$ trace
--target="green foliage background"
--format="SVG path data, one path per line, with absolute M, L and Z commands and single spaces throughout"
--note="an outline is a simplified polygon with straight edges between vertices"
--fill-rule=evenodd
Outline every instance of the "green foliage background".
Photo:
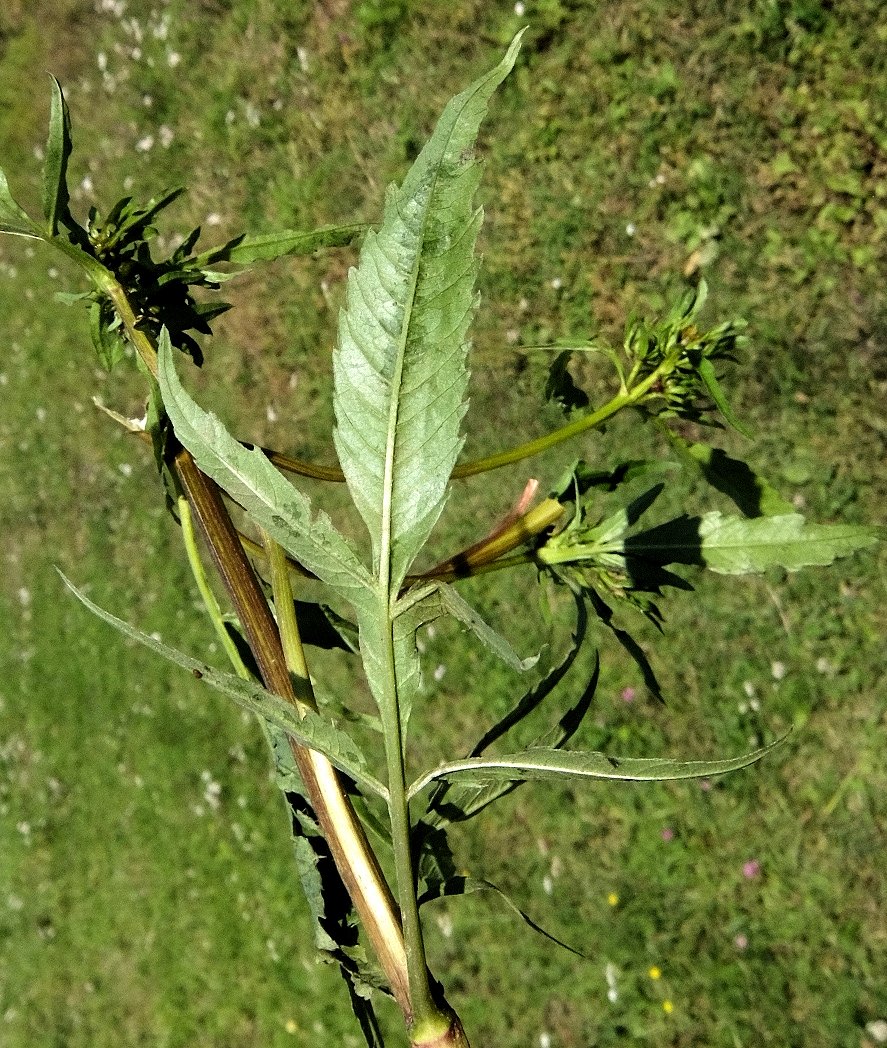
M 749 319 L 752 348 L 728 389 L 758 439 L 723 438 L 818 521 L 874 522 L 883 515 L 887 312 L 881 290 L 887 243 L 887 36 L 878 0 L 740 0 L 732 5 L 642 0 L 506 4 L 251 0 L 12 2 L 0 11 L 0 158 L 18 199 L 36 211 L 50 69 L 64 84 L 74 120 L 73 210 L 187 183 L 179 228 L 202 222 L 207 245 L 238 232 L 380 217 L 384 185 L 403 174 L 448 97 L 489 66 L 522 23 L 531 26 L 516 71 L 498 94 L 483 132 L 485 226 L 467 454 L 488 452 L 555 421 L 555 407 L 540 408 L 544 363 L 501 348 L 596 332 L 617 339 L 629 312 L 656 313 L 703 272 L 713 321 L 739 313 Z M 197 654 L 212 646 L 174 525 L 165 514 L 149 454 L 92 408 L 91 394 L 129 415 L 141 413 L 139 380 L 96 370 L 84 314 L 51 298 L 79 276 L 50 256 L 0 242 L 0 522 L 4 533 L 0 626 L 0 1042 L 11 1047 L 358 1044 L 334 971 L 314 965 L 281 810 L 257 730 L 210 693 L 125 643 L 63 593 L 55 563 L 96 600 Z M 432 957 L 477 1044 L 863 1046 L 866 1024 L 885 1017 L 884 800 L 884 553 L 843 561 L 825 571 L 739 582 L 714 577 L 672 600 L 665 642 L 646 631 L 669 705 L 647 702 L 633 666 L 607 647 L 596 708 L 583 743 L 645 756 L 735 753 L 794 724 L 801 730 L 765 764 L 702 789 L 694 783 L 525 789 L 466 828 L 460 861 L 508 890 L 537 920 L 589 953 L 585 961 L 536 938 L 490 897 L 428 909 Z M 343 277 L 355 254 L 345 250 L 261 269 L 225 288 L 237 307 L 216 326 L 221 336 L 196 387 L 246 437 L 329 462 L 330 360 Z M 428 639 L 429 700 L 412 736 L 426 757 L 460 751 L 506 704 L 511 678 L 451 627 Z M 479 535 L 532 475 L 552 482 L 565 453 L 459 486 L 436 540 L 443 556 Z M 465 591 L 529 653 L 538 616 L 518 577 Z M 654 446 L 621 422 L 575 449 L 602 466 Z M 602 394 L 607 373 L 592 357 L 576 376 Z M 314 485 L 309 492 L 336 510 L 342 493 Z M 608 1000 L 607 965 L 619 996 Z

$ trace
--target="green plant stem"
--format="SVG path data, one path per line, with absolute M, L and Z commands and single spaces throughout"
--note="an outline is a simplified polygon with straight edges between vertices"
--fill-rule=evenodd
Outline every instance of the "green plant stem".
M 419 913 L 412 853 L 411 832 L 401 717 L 397 695 L 397 680 L 393 630 L 387 586 L 382 585 L 379 591 L 379 621 L 384 624 L 384 656 L 387 684 L 387 697 L 380 709 L 384 730 L 389 796 L 389 807 L 398 899 L 403 929 L 411 999 L 414 1011 L 414 1022 L 411 1030 L 440 1027 L 442 1031 L 449 1023 L 438 1007 L 432 995 Z
M 462 479 L 513 464 L 541 453 L 586 431 L 600 427 L 620 411 L 637 404 L 667 369 L 661 366 L 642 381 L 618 394 L 600 408 L 540 437 L 499 453 L 456 466 L 452 473 L 452 479 Z M 275 450 L 262 447 L 263 451 L 276 466 L 285 471 L 315 479 L 337 482 L 344 481 L 344 475 L 338 467 L 321 466 L 288 456 Z
M 234 670 L 241 679 L 250 680 L 251 676 L 230 634 L 226 628 L 220 607 L 210 586 L 200 555 L 190 505 L 185 497 L 180 496 L 177 503 L 185 548 L 194 579 L 217 636 Z
M 285 554 L 281 546 L 262 529 L 263 546 L 271 567 L 271 578 L 274 607 L 283 648 L 289 670 L 295 677 L 294 685 L 300 714 L 306 709 L 317 710 L 317 705 L 296 617 L 294 597 Z

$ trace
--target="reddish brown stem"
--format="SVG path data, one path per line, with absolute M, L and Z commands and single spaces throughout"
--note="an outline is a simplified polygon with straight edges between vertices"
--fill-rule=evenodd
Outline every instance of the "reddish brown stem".
M 291 740 L 291 747 L 308 796 L 343 881 L 390 984 L 408 1026 L 412 1018 L 403 936 L 395 904 L 387 883 L 336 772 L 327 759 L 315 751 L 305 749 Z M 200 471 L 189 452 L 181 450 L 174 459 L 177 473 L 194 515 L 245 632 L 267 688 L 295 704 L 295 694 L 274 618 L 215 483 Z

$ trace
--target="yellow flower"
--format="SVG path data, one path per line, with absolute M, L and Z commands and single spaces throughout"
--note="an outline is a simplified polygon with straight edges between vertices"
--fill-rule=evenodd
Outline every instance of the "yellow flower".
M 292 1035 L 297 1033 L 299 1029 L 297 1022 L 291 1018 L 286 1021 L 285 1025 L 285 1029 L 287 1033 Z
M 673 1012 L 674 1006 L 671 1000 L 667 999 L 662 1002 L 663 1011 L 667 1014 L 671 1014 Z
M 648 970 L 648 975 L 651 980 L 657 980 L 661 978 L 661 970 L 657 966 L 653 966 Z
M 619 895 L 615 892 L 610 892 L 607 897 L 607 901 L 610 906 L 613 907 L 617 906 L 619 902 Z

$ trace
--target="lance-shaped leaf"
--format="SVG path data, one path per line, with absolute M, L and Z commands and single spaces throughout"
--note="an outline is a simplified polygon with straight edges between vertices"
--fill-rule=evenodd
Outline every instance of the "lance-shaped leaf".
M 366 231 L 366 225 L 361 223 L 351 223 L 342 225 L 321 227 L 315 230 L 286 230 L 249 236 L 242 235 L 217 248 L 207 250 L 194 258 L 191 265 L 200 269 L 221 262 L 245 265 L 260 261 L 271 261 L 285 256 L 309 254 L 326 247 L 344 246 L 351 243 Z
M 354 550 L 324 513 L 313 514 L 310 500 L 281 475 L 259 449 L 247 450 L 231 436 L 217 417 L 200 409 L 182 387 L 175 371 L 169 335 L 164 329 L 159 342 L 159 383 L 164 405 L 178 439 L 192 454 L 199 467 L 237 502 L 285 549 L 303 565 L 357 607 L 365 604 L 372 580 Z
M 66 218 L 68 214 L 67 166 L 72 148 L 69 113 L 59 82 L 52 76 L 52 86 L 49 129 L 43 178 L 42 204 L 50 236 L 56 236 L 59 221 Z
M 758 761 L 784 740 L 780 739 L 770 745 L 735 758 L 703 761 L 682 761 L 659 758 L 617 758 L 597 752 L 564 751 L 550 748 L 534 747 L 520 753 L 491 757 L 468 758 L 444 764 L 414 782 L 408 791 L 411 799 L 430 783 L 439 779 L 453 780 L 460 779 L 477 784 L 499 781 L 515 781 L 573 779 L 611 779 L 641 781 L 657 781 L 716 776 L 743 768 Z
M 166 644 L 98 606 L 80 591 L 60 572 L 65 585 L 89 610 L 127 636 L 179 666 L 188 670 L 201 681 L 230 698 L 239 706 L 265 719 L 285 732 L 298 743 L 321 753 L 336 767 L 354 780 L 358 787 L 387 800 L 388 789 L 368 771 L 363 755 L 350 737 L 313 711 L 307 710 L 301 717 L 290 703 L 259 685 L 218 670 Z
M 753 433 L 736 417 L 729 404 L 718 381 L 714 365 L 709 358 L 705 357 L 699 362 L 697 370 L 699 375 L 717 407 L 729 425 L 742 435 L 751 438 Z
M 627 558 L 662 564 L 682 563 L 700 565 L 722 574 L 742 575 L 762 572 L 775 566 L 794 571 L 809 566 L 825 566 L 837 559 L 872 547 L 886 535 L 882 527 L 843 524 L 827 525 L 808 523 L 800 513 L 750 518 L 727 516 L 716 510 L 694 519 L 685 516 L 627 538 L 623 547 Z
M 472 203 L 481 171 L 470 155 L 490 97 L 513 66 L 520 46 L 516 37 L 501 64 L 451 100 L 401 187 L 388 190 L 382 228 L 365 239 L 358 268 L 350 271 L 334 361 L 335 444 L 351 495 L 372 536 L 375 572 L 390 592 L 395 592 L 443 509 L 449 477 L 461 446 L 460 423 L 465 411 L 467 331 L 475 303 L 475 243 L 483 215 Z

